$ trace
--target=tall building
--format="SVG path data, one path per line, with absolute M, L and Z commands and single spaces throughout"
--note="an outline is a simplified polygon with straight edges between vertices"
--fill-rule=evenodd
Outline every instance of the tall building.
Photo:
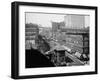
M 66 20 L 64 20 L 65 24 L 65 27 L 69 28 L 78 29 L 84 28 L 89 26 L 89 16 L 87 15 L 76 15 L 72 14 L 74 15 L 70 14 L 67 14 L 64 19 Z
M 52 22 L 52 28 L 53 32 L 57 32 L 57 30 L 60 30 L 65 27 L 65 22 Z
M 26 24 L 25 27 L 25 39 L 26 49 L 30 49 L 30 48 L 33 44 L 35 47 L 35 38 L 39 32 L 39 29 L 37 24 L 35 24 L 29 23 L 31 24 Z
M 60 29 L 59 24 L 58 22 L 52 22 L 52 30 L 53 32 L 57 32 L 58 29 Z

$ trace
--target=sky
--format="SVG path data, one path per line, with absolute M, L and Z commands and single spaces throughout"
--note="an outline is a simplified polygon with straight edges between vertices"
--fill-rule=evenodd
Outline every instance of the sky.
M 47 13 L 49 14 L 45 13 L 38 13 L 34 12 L 36 13 L 32 12 L 34 13 L 26 12 L 25 17 L 26 15 L 26 23 L 34 23 L 42 26 L 43 27 L 52 27 L 52 23 L 50 22 L 63 22 L 66 15 L 60 14 L 51 14 Z M 90 20 L 89 22 L 89 16 L 85 16 L 85 26 L 88 27 L 89 25 Z
M 43 26 L 44 27 L 52 27 L 52 22 L 51 24 L 52 20 L 54 22 L 60 22 L 64 21 L 64 17 L 65 15 L 54 14 L 50 14 L 38 13 L 26 13 L 26 23 L 35 23 Z

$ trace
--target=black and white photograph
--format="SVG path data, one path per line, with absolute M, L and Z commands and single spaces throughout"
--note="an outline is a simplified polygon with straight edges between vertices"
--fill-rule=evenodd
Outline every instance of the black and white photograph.
M 25 13 L 25 21 L 26 19 L 25 26 L 25 53 L 26 63 L 25 63 L 26 68 L 30 68 L 49 67 L 59 67 L 63 66 L 67 67 L 72 66 L 82 66 L 89 65 L 89 58 L 90 60 L 89 54 L 90 56 L 89 49 L 89 37 L 90 21 L 90 17 L 89 15 L 77 14 L 59 14 L 55 13 L 55 14 L 50 13 L 26 12 Z
M 93 74 L 97 74 L 97 8 L 96 6 L 70 5 L 55 4 L 41 3 L 21 2 L 13 2 L 12 5 L 12 50 L 11 63 L 12 67 L 11 72 L 11 77 L 15 79 L 34 78 L 51 77 L 62 76 L 83 75 Z

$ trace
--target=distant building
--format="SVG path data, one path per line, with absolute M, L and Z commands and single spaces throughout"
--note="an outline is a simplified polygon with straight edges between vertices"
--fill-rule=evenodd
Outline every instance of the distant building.
M 53 32 L 57 32 L 58 29 L 60 29 L 59 24 L 58 22 L 52 22 L 52 30 Z
M 30 49 L 31 46 L 35 46 L 35 38 L 38 34 L 39 33 L 39 29 L 37 24 L 35 24 L 29 23 L 31 24 L 26 24 L 25 27 L 25 39 L 26 49 Z
M 53 32 L 58 32 L 56 31 L 60 30 L 65 27 L 65 22 L 52 22 L 52 28 Z
M 67 14 L 64 19 L 65 25 L 66 28 L 70 28 L 79 29 L 84 28 L 89 26 L 89 16 L 83 15 L 77 15 Z

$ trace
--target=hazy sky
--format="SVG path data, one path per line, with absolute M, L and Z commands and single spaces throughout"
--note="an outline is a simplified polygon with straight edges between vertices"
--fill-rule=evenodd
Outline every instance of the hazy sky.
M 56 22 L 60 22 L 64 21 L 64 16 L 66 15 L 53 14 L 48 14 L 34 13 L 26 13 L 26 23 L 34 23 L 39 24 L 45 27 L 52 27 L 52 22 L 51 24 L 52 21 Z
M 67 15 L 56 14 L 52 14 L 38 13 L 26 13 L 26 23 L 34 23 L 40 25 L 44 27 L 52 27 L 52 22 L 51 24 L 52 20 L 54 22 L 63 22 L 64 21 L 64 17 Z M 90 23 L 89 19 L 90 20 L 89 16 L 85 16 L 85 27 L 89 26 L 89 21 Z

